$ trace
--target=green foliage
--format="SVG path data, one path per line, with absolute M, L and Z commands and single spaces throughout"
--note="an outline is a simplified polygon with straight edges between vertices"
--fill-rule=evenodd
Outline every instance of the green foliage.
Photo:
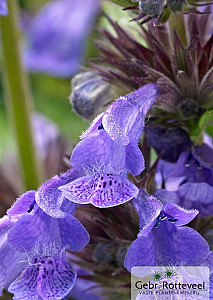
M 213 110 L 207 110 L 200 118 L 197 123 L 198 124 L 193 125 L 191 129 L 191 136 L 192 136 L 196 137 L 200 135 L 202 131 L 205 131 L 212 136 L 213 136 Z
M 123 7 L 133 6 L 133 5 L 137 6 L 138 5 L 137 1 L 136 3 L 131 1 L 132 0 L 110 0 L 113 2 Z

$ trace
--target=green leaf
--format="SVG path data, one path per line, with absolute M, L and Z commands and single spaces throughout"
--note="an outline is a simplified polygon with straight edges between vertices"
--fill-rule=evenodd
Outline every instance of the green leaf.
M 123 7 L 133 6 L 135 6 L 133 5 L 138 6 L 138 3 L 137 2 L 135 3 L 130 0 L 110 0 L 113 2 Z
M 191 136 L 198 136 L 201 132 L 202 130 L 206 130 L 208 133 L 212 135 L 213 131 L 213 110 L 207 110 L 200 118 L 198 121 L 198 123 L 194 125 L 191 129 Z
M 213 125 L 213 110 L 209 110 L 207 111 L 201 116 L 199 121 L 198 123 L 199 127 L 201 130 L 205 127 L 211 125 Z
M 164 10 L 162 15 L 158 20 L 159 23 L 164 23 L 168 21 L 171 11 L 169 7 L 166 7 Z

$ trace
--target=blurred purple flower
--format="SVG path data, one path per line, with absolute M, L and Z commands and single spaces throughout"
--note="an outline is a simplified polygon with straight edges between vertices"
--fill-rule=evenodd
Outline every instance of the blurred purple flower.
M 195 208 L 199 210 L 201 216 L 209 216 L 213 214 L 213 149 L 205 144 L 197 146 L 193 147 L 191 151 L 187 152 L 182 152 L 176 164 L 171 164 L 167 162 L 160 161 L 158 168 L 159 172 L 157 176 L 157 180 L 158 184 L 163 182 L 165 186 L 165 189 L 158 189 L 154 195 L 164 203 L 175 203 L 182 206 L 187 209 Z
M 146 195 L 142 189 L 137 198 L 136 198 L 140 221 L 140 232 L 136 240 L 131 245 L 126 255 L 124 265 L 130 271 L 133 266 L 178 265 L 199 265 L 210 253 L 209 247 L 207 243 L 200 234 L 190 227 L 185 227 L 181 226 L 188 223 L 195 218 L 198 213 L 196 210 L 186 210 L 177 205 L 169 203 L 163 206 L 155 197 Z
M 91 30 L 95 16 L 96 16 L 99 10 L 99 0 L 59 0 L 55 1 L 52 1 L 45 6 L 35 18 L 32 22 L 30 29 L 26 28 L 28 43 L 24 58 L 25 65 L 28 70 L 34 72 L 42 72 L 61 77 L 69 77 L 75 74 L 78 70 L 84 53 L 85 41 Z
M 0 15 L 6 16 L 8 14 L 7 1 L 8 0 L 0 0 Z
M 124 203 L 137 195 L 138 191 L 137 187 L 127 178 L 127 170 L 134 175 L 138 175 L 144 170 L 144 161 L 142 153 L 138 147 L 138 143 L 144 127 L 144 119 L 147 113 L 153 104 L 158 94 L 158 90 L 155 84 L 149 84 L 126 96 L 122 96 L 109 107 L 106 112 L 98 116 L 93 122 L 89 128 L 83 135 L 83 139 L 77 145 L 73 151 L 71 158 L 71 164 L 74 168 L 82 170 L 86 175 L 66 185 L 59 188 L 67 199 L 82 204 L 90 203 L 98 207 L 112 207 Z

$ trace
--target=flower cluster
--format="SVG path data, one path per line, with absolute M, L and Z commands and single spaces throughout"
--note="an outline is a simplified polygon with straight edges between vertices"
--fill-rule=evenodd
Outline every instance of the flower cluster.
M 30 190 L 21 195 L 0 219 L 0 288 L 14 294 L 14 300 L 60 300 L 71 296 L 81 300 L 90 297 L 81 293 L 81 282 L 85 282 L 85 288 L 97 290 L 92 300 L 103 296 L 105 300 L 129 299 L 129 273 L 134 266 L 208 266 L 210 271 L 210 299 L 213 299 L 213 249 L 212 241 L 213 223 L 213 146 L 212 133 L 213 83 L 212 53 L 213 45 L 212 32 L 209 28 L 209 15 L 205 16 L 204 25 L 197 16 L 185 18 L 180 14 L 182 23 L 175 26 L 176 30 L 188 23 L 188 31 L 179 35 L 171 23 L 157 27 L 150 23 L 146 28 L 142 27 L 132 36 L 107 16 L 116 36 L 108 30 L 101 30 L 103 41 L 96 43 L 101 53 L 97 64 L 89 63 L 94 70 L 83 72 L 73 78 L 70 102 L 75 112 L 87 119 L 95 118 L 72 151 L 66 171 L 52 177 L 47 174 L 60 172 L 55 166 L 46 174 L 49 179 L 34 190 Z M 61 77 L 68 77 L 74 74 L 82 57 L 83 43 L 90 28 L 90 24 L 99 10 L 99 0 L 57 0 L 47 4 L 26 30 L 28 43 L 24 58 L 29 71 L 41 71 Z M 35 141 L 42 163 L 49 159 L 49 164 L 55 164 L 55 154 L 51 160 L 50 145 L 57 149 L 58 130 L 43 117 L 37 115 L 32 122 L 36 136 Z M 167 0 L 126 0 L 125 3 L 139 2 L 126 9 L 138 11 L 138 5 L 141 12 L 137 20 L 155 18 L 162 19 L 167 12 L 166 21 L 171 11 L 183 11 L 185 1 Z M 6 1 L 0 0 L 0 14 L 6 15 Z M 188 0 L 187 4 L 194 4 L 195 0 Z M 139 42 L 142 36 L 146 43 Z
M 1 285 L 6 288 L 15 295 L 15 299 L 35 299 L 39 297 L 43 299 L 61 299 L 69 293 L 73 287 L 76 280 L 76 272 L 67 259 L 67 251 L 78 251 L 86 246 L 89 241 L 89 235 L 84 227 L 73 215 L 78 204 L 90 203 L 98 207 L 111 207 L 124 203 L 138 195 L 138 188 L 128 179 L 127 174 L 138 175 L 144 170 L 144 161 L 142 153 L 138 147 L 138 143 L 144 127 L 144 118 L 160 93 L 155 84 L 148 84 L 133 93 L 119 98 L 103 113 L 95 119 L 73 151 L 70 162 L 72 169 L 60 175 L 56 175 L 39 187 L 37 191 L 31 190 L 19 197 L 1 220 L 1 241 L 0 254 L 2 258 L 0 266 L 3 271 L 8 261 L 12 262 L 10 268 L 6 267 L 6 271 L 1 273 Z
M 176 163 L 169 163 L 163 160 L 159 163 L 157 179 L 158 184 L 163 181 L 165 188 L 156 190 L 156 196 L 164 202 L 177 203 L 175 204 L 181 205 L 188 209 L 195 208 L 199 210 L 199 214 L 204 217 L 213 215 L 213 203 L 212 199 L 213 191 L 213 163 L 212 159 L 213 155 L 213 149 L 205 144 L 195 146 L 189 151 L 183 151 L 180 155 Z

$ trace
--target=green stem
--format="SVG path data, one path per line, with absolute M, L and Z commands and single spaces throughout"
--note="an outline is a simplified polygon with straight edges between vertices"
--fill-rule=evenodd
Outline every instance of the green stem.
M 173 33 L 174 29 L 175 29 L 180 39 L 184 46 L 187 46 L 187 41 L 186 30 L 184 21 L 184 17 L 182 13 L 178 12 L 179 13 L 173 13 L 170 15 L 169 22 L 170 30 L 171 32 L 171 36 L 173 36 Z
M 3 76 L 4 74 L 5 91 L 7 102 L 6 102 L 11 123 L 14 125 L 14 129 L 17 140 L 18 149 L 23 178 L 23 183 L 28 190 L 37 188 L 41 182 L 40 170 L 36 155 L 31 125 L 31 109 L 32 99 L 27 76 L 23 69 L 21 61 L 20 40 L 18 6 L 16 0 L 8 0 L 8 5 L 9 13 L 7 17 L 0 17 L 0 24 L 4 69 Z

